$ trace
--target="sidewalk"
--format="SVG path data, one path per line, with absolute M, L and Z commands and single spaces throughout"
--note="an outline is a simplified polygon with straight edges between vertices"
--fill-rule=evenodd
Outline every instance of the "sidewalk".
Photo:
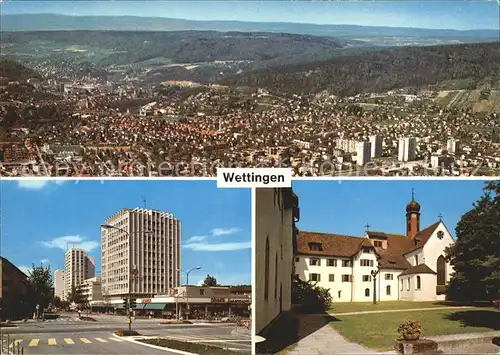
M 302 339 L 294 345 L 293 345 L 281 352 L 287 355 L 312 355 L 347 354 L 373 354 L 378 352 L 376 351 L 367 349 L 358 344 L 352 343 L 343 338 L 334 328 L 327 324 L 318 330 Z M 382 354 L 397 354 L 394 352 L 379 353 Z
M 458 309 L 456 310 L 464 309 L 468 309 L 475 308 L 477 307 L 469 306 L 459 306 L 455 307 L 434 307 L 424 308 L 402 309 L 391 309 L 385 310 L 363 311 L 352 312 L 336 313 L 329 313 L 330 315 L 335 316 L 355 315 L 364 314 L 390 313 L 401 312 L 427 311 L 435 310 L 439 310 Z

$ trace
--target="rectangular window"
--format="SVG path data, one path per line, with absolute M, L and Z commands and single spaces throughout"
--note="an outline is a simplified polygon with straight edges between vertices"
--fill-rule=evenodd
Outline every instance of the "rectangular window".
M 401 279 L 400 286 L 401 284 L 400 290 L 403 291 L 403 279 Z
M 351 261 L 349 260 L 342 260 L 342 266 L 345 267 L 351 267 Z
M 393 280 L 393 274 L 385 274 L 385 280 Z
M 352 282 L 352 275 L 342 275 L 342 282 Z
M 316 258 L 310 258 L 309 265 L 312 266 L 320 266 L 320 259 Z
M 363 275 L 363 282 L 370 282 L 371 280 L 371 275 Z
M 334 276 L 336 275 L 332 274 L 329 274 L 329 282 L 334 282 Z
M 295 262 L 297 262 L 298 263 L 300 259 L 301 258 L 297 257 L 295 258 Z
M 370 248 L 366 247 L 363 247 L 362 250 L 363 253 L 370 253 Z
M 327 259 L 327 266 L 334 267 L 338 266 L 337 265 L 337 260 L 335 259 Z
M 380 241 L 374 241 L 374 246 L 377 247 L 382 247 L 382 242 Z
M 320 274 L 312 273 L 310 274 L 309 275 L 309 280 L 313 282 L 320 282 Z
M 410 278 L 408 278 L 407 281 L 407 289 L 409 292 L 410 288 Z
M 373 267 L 374 263 L 374 261 L 372 260 L 365 259 L 361 259 L 360 262 L 360 266 L 367 267 Z

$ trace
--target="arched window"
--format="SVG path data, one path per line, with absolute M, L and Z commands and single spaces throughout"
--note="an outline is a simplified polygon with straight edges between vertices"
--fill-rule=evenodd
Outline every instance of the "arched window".
M 369 288 L 366 288 L 365 291 L 365 297 L 369 297 L 370 296 L 370 292 Z
M 416 278 L 416 289 L 419 290 L 421 289 L 421 278 L 422 277 L 418 276 Z
M 276 253 L 275 260 L 275 281 L 274 294 L 274 298 L 277 299 L 277 295 L 278 277 L 278 253 Z
M 270 255 L 269 242 L 269 238 L 268 236 L 266 240 L 265 259 L 265 272 L 264 299 L 268 301 L 269 291 L 269 271 Z
M 437 260 L 437 285 L 443 286 L 446 285 L 446 264 L 445 260 L 443 256 L 439 256 Z
M 391 295 L 391 287 L 392 286 L 388 285 L 386 287 L 386 295 Z

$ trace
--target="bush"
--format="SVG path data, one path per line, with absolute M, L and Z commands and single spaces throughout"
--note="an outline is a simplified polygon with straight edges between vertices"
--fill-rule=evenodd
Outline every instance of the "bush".
M 131 330 L 118 329 L 115 333 L 116 335 L 121 336 L 138 336 L 140 335 L 137 331 Z
M 323 288 L 311 282 L 302 281 L 298 276 L 294 275 L 292 281 L 292 303 L 297 304 L 301 304 L 306 312 L 317 313 L 321 313 L 330 309 L 333 301 L 328 289 Z

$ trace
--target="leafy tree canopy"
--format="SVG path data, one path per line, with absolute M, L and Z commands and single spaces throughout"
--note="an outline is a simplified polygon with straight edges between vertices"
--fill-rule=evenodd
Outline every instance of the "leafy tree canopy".
M 216 278 L 212 276 L 208 275 L 207 275 L 202 285 L 203 286 L 213 287 L 218 286 L 218 284 Z
M 34 308 L 37 304 L 40 306 L 40 310 L 47 308 L 51 301 L 53 297 L 52 286 L 53 288 L 53 283 L 51 271 L 49 266 L 46 267 L 42 265 L 36 267 L 33 263 L 33 267 L 31 271 L 29 271 L 29 275 L 27 279 L 29 300 L 30 306 Z
M 456 228 L 457 241 L 445 251 L 447 257 L 455 271 L 451 279 L 447 294 L 448 299 L 468 301 L 500 299 L 500 181 L 493 181 L 487 183 L 484 189 L 485 193 L 474 205 L 473 209 L 463 215 Z

